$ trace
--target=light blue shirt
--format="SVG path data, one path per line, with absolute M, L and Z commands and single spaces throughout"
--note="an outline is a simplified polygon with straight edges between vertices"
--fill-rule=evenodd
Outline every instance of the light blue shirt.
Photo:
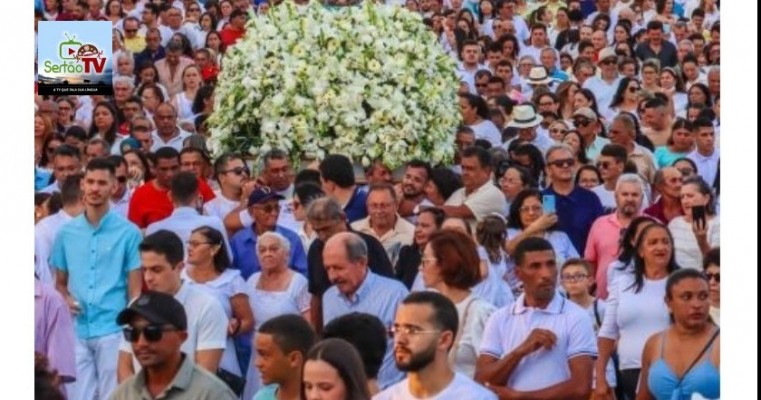
M 586 156 L 590 161 L 595 162 L 599 156 L 602 149 L 605 145 L 610 144 L 610 140 L 596 135 L 594 140 L 591 145 L 585 148 Z
M 279 384 L 272 384 L 264 387 L 257 392 L 253 398 L 253 400 L 277 400 L 276 392 L 279 387 Z
M 128 273 L 139 268 L 141 264 L 138 249 L 139 244 L 143 239 L 137 226 L 110 210 L 103 217 L 97 227 L 93 227 L 83 214 L 73 219 L 62 227 L 55 240 L 51 254 L 50 264 L 59 270 L 68 273 L 68 290 L 81 307 L 81 313 L 76 317 L 75 326 L 78 338 L 84 340 L 118 332 L 120 328 L 116 321 L 117 314 L 126 307 L 128 302 L 127 281 Z
M 50 177 L 53 174 L 49 171 L 45 170 L 41 168 L 35 167 L 35 191 L 39 191 L 43 189 L 48 186 Z
M 203 226 L 208 226 L 217 230 L 222 234 L 224 243 L 229 259 L 232 260 L 232 253 L 224 226 L 219 218 L 212 216 L 200 215 L 196 210 L 191 207 L 176 207 L 169 217 L 151 224 L 146 228 L 146 236 L 161 230 L 168 230 L 178 235 L 183 243 L 184 253 L 182 254 L 187 254 L 187 242 L 189 241 L 192 231 Z
M 340 292 L 336 286 L 332 286 L 323 294 L 323 322 L 326 326 L 330 321 L 341 316 L 355 312 L 367 313 L 378 317 L 386 327 L 392 326 L 395 319 L 396 312 L 399 305 L 408 294 L 408 290 L 401 282 L 374 274 L 368 268 L 366 278 L 350 299 Z M 393 341 L 389 340 L 386 353 L 378 377 L 379 387 L 383 389 L 403 379 L 404 375 L 396 368 L 393 353 Z

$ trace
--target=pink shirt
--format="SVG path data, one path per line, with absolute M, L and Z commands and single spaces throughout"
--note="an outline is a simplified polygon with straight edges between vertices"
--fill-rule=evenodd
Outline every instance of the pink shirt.
M 62 296 L 52 287 L 35 279 L 35 351 L 45 355 L 48 359 L 50 370 L 56 370 L 64 382 L 70 382 L 75 380 L 76 374 L 75 345 L 74 330 L 70 311 Z
M 620 245 L 621 230 L 624 228 L 620 223 L 615 212 L 600 217 L 592 224 L 584 253 L 584 258 L 596 266 L 597 297 L 601 299 L 606 299 L 608 295 L 607 284 L 607 270 L 610 264 L 615 260 L 619 253 Z

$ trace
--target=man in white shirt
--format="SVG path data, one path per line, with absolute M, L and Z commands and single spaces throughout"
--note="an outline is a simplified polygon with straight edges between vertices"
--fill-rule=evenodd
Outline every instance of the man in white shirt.
M 627 159 L 626 149 L 616 144 L 607 144 L 602 149 L 596 163 L 598 169 L 602 178 L 603 182 L 599 185 L 591 189 L 599 198 L 606 212 L 610 212 L 616 208 L 616 202 L 614 192 L 619 177 L 623 174 Z
M 177 126 L 177 111 L 170 103 L 166 102 L 158 105 L 154 114 L 154 122 L 157 129 L 152 133 L 153 145 L 150 152 L 154 152 L 163 147 L 172 147 L 179 152 L 183 149 L 183 140 L 191 135 L 189 132 L 183 130 Z
M 112 155 L 107 158 L 115 165 L 116 172 L 115 175 L 117 181 L 116 185 L 116 189 L 114 193 L 111 197 L 111 208 L 120 215 L 126 219 L 128 218 L 128 209 L 132 191 L 127 187 L 128 175 L 128 166 L 126 161 L 121 155 Z
M 696 163 L 697 168 L 697 172 L 710 186 L 714 183 L 718 173 L 719 155 L 719 151 L 715 146 L 715 129 L 711 121 L 705 118 L 699 118 L 694 121 L 693 126 L 697 129 L 696 144 L 696 149 L 687 157 Z
M 481 48 L 477 41 L 471 40 L 464 40 L 460 56 L 462 61 L 457 64 L 457 75 L 461 81 L 467 83 L 471 94 L 476 94 L 477 92 L 475 85 L 475 75 L 478 70 L 488 70 L 487 66 L 479 63 L 481 52 Z
M 531 56 L 535 60 L 540 60 L 541 52 L 542 49 L 549 45 L 547 34 L 547 27 L 540 23 L 531 26 L 530 44 L 521 48 L 519 57 L 523 57 L 527 55 Z
M 585 310 L 560 295 L 556 288 L 558 269 L 552 244 L 542 238 L 531 237 L 520 242 L 515 250 L 516 274 L 523 283 L 525 292 L 511 305 L 498 310 L 488 320 L 485 328 L 476 369 L 476 381 L 482 382 L 503 398 L 562 398 L 585 399 L 590 397 L 592 386 L 593 359 L 597 356 L 597 348 L 592 321 L 588 317 Z
M 429 163 L 421 160 L 412 160 L 407 163 L 401 183 L 397 188 L 398 192 L 401 192 L 402 196 L 399 200 L 397 212 L 408 221 L 414 225 L 417 219 L 416 207 L 428 205 L 433 205 L 426 197 L 425 189 L 432 175 L 432 169 Z
M 447 200 L 442 208 L 447 216 L 465 219 L 474 228 L 477 221 L 492 213 L 497 213 L 503 215 L 507 215 L 507 205 L 503 192 L 491 181 L 492 171 L 492 157 L 488 151 L 478 146 L 474 146 L 463 149 L 461 159 L 463 187 L 454 192 Z
M 515 35 L 521 43 L 526 43 L 528 40 L 530 35 L 528 27 L 524 19 L 515 13 L 516 4 L 516 0 L 501 0 L 497 2 L 496 6 L 498 14 L 500 20 L 505 21 L 512 21 L 515 31 Z
M 35 271 L 38 278 L 41 282 L 52 285 L 55 283 L 54 272 L 50 267 L 49 262 L 50 253 L 56 236 L 61 227 L 75 217 L 80 215 L 84 210 L 84 205 L 82 202 L 82 193 L 80 185 L 83 176 L 81 173 L 69 176 L 64 180 L 61 189 L 61 193 L 62 209 L 55 214 L 49 216 L 39 221 L 35 226 Z
M 412 224 L 397 214 L 398 199 L 394 187 L 385 183 L 376 183 L 369 187 L 366 204 L 369 216 L 351 224 L 352 229 L 372 236 L 379 240 L 385 249 L 391 263 L 395 265 L 402 246 L 412 244 L 415 228 Z
M 147 226 L 145 234 L 149 235 L 160 230 L 168 230 L 178 235 L 184 245 L 189 241 L 192 231 L 203 226 L 208 226 L 219 231 L 224 239 L 224 246 L 228 253 L 229 258 L 232 259 L 232 253 L 224 226 L 218 218 L 199 214 L 202 204 L 202 199 L 198 191 L 198 178 L 191 172 L 183 171 L 177 173 L 172 179 L 170 186 L 170 197 L 174 206 L 174 210 L 170 216 Z
M 459 100 L 460 111 L 462 116 L 463 121 L 467 126 L 473 130 L 476 139 L 483 139 L 489 141 L 494 146 L 499 146 L 502 142 L 501 132 L 489 118 L 489 108 L 487 103 L 481 96 L 468 93 L 466 94 L 461 94 Z
M 248 181 L 250 172 L 244 161 L 239 155 L 232 153 L 225 153 L 218 157 L 214 163 L 214 177 L 217 181 L 220 187 L 219 191 L 215 192 L 216 197 L 204 204 L 204 214 L 216 217 L 223 221 L 228 214 L 240 206 L 240 210 L 245 210 L 249 193 L 245 193 L 244 187 Z M 245 215 L 248 216 L 248 221 L 242 221 L 242 225 L 246 226 L 252 223 L 250 216 L 246 211 Z
M 464 375 L 454 372 L 449 363 L 449 352 L 458 338 L 458 313 L 452 301 L 437 292 L 425 291 L 412 293 L 403 300 L 397 311 L 394 323 L 390 330 L 394 340 L 395 365 L 402 371 L 407 372 L 407 378 L 375 396 L 373 400 L 394 400 L 432 398 L 447 399 L 496 400 L 496 395 Z
M 518 132 L 517 136 L 504 144 L 503 146 L 506 150 L 514 140 L 519 139 L 528 142 L 536 147 L 544 154 L 555 142 L 545 133 L 539 133 L 538 128 L 543 119 L 535 110 L 532 105 L 520 105 L 514 107 L 511 120 L 506 127 L 511 128 L 516 128 Z
M 601 71 L 599 76 L 593 76 L 583 82 L 583 87 L 592 91 L 595 95 L 597 101 L 598 107 L 603 108 L 609 107 L 612 100 L 619 85 L 620 79 L 617 63 L 618 59 L 614 49 L 607 47 L 600 51 L 598 59 L 598 65 Z
M 181 280 L 180 273 L 183 266 L 183 244 L 177 235 L 164 229 L 144 238 L 139 247 L 143 277 L 148 290 L 171 294 L 182 304 L 187 315 L 187 338 L 181 345 L 181 351 L 199 366 L 213 374 L 217 372 L 222 355 L 226 345 L 228 321 L 224 310 L 218 300 L 202 291 L 191 286 Z M 132 345 L 122 338 L 119 347 L 119 354 L 117 370 L 117 379 L 119 384 L 136 373 L 138 364 L 133 356 Z

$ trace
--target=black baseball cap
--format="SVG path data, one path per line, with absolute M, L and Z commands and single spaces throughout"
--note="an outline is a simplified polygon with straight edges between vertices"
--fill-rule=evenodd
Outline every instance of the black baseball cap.
M 148 291 L 143 293 L 136 299 L 130 303 L 128 307 L 120 312 L 117 317 L 117 324 L 122 325 L 126 325 L 136 316 L 141 316 L 153 324 L 166 325 L 172 325 L 179 330 L 183 331 L 187 330 L 187 320 L 186 313 L 182 304 L 171 295 L 164 293 L 153 291 Z

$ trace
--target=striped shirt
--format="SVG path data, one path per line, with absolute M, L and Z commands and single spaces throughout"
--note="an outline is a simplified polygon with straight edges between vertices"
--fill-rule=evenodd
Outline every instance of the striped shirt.
M 341 293 L 335 285 L 331 287 L 323 294 L 323 319 L 325 326 L 332 320 L 341 316 L 355 312 L 367 313 L 378 317 L 387 328 L 393 324 L 398 306 L 409 292 L 401 282 L 375 274 L 368 269 L 365 280 L 355 292 L 352 299 Z M 396 367 L 393 354 L 393 341 L 390 339 L 378 377 L 379 387 L 383 389 L 401 380 L 405 377 Z

